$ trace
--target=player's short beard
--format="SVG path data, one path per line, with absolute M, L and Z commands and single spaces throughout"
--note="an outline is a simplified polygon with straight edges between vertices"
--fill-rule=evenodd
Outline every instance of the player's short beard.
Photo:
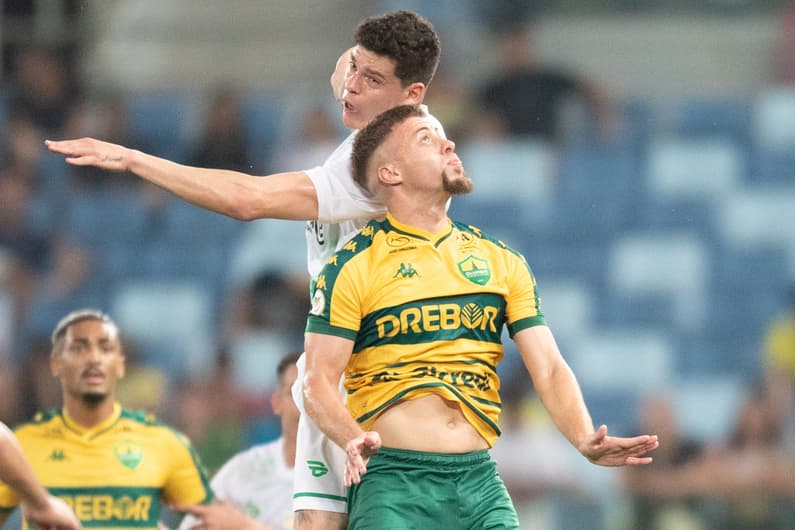
M 445 169 L 442 173 L 442 180 L 444 190 L 452 195 L 456 195 L 467 194 L 471 192 L 473 187 L 473 182 L 466 174 L 463 168 L 457 168 L 453 170 Z M 452 172 L 454 176 L 450 177 Z
M 108 394 L 97 393 L 85 393 L 80 396 L 84 404 L 90 407 L 94 407 L 99 405 L 105 401 L 108 397 Z

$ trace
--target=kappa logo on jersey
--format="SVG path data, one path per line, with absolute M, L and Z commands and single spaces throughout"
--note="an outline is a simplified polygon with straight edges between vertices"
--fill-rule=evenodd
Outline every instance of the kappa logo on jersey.
M 317 478 L 326 475 L 329 471 L 326 465 L 321 461 L 316 461 L 308 460 L 307 463 L 308 467 L 312 474 L 312 476 Z
M 114 448 L 114 453 L 118 460 L 126 467 L 130 469 L 135 469 L 140 463 L 143 457 L 143 450 L 139 445 L 131 441 L 127 440 L 118 444 Z
M 491 272 L 489 264 L 486 260 L 470 255 L 457 264 L 459 270 L 466 279 L 478 285 L 485 285 L 491 278 Z
M 65 452 L 61 449 L 54 449 L 50 455 L 47 458 L 48 461 L 57 462 L 61 462 L 66 460 Z
M 419 277 L 419 274 L 413 267 L 410 263 L 401 263 L 393 278 L 399 278 L 397 277 L 406 278 L 411 278 L 416 276 Z

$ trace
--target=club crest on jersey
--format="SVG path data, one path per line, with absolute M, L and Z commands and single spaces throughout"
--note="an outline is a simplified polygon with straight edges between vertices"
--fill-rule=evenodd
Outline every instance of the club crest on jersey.
M 118 460 L 126 467 L 130 469 L 135 469 L 140 463 L 143 457 L 143 451 L 141 446 L 129 440 L 127 440 L 117 444 L 114 448 L 114 453 Z
M 486 260 L 470 255 L 457 264 L 459 270 L 466 279 L 478 285 L 484 285 L 488 283 L 491 278 L 491 272 L 489 264 Z

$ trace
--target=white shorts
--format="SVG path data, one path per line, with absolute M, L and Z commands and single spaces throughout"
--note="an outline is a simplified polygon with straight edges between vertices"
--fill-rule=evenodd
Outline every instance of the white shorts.
M 291 389 L 294 400 L 300 412 L 297 434 L 294 474 L 293 510 L 317 510 L 342 513 L 347 513 L 347 489 L 344 485 L 345 452 L 325 436 L 306 413 L 304 407 L 302 385 L 305 373 L 306 354 L 304 352 L 297 362 L 297 377 Z M 340 384 L 340 395 L 344 402 L 345 396 L 341 379 Z

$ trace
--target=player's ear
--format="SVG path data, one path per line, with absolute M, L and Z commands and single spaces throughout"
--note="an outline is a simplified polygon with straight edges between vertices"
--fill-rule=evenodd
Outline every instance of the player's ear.
M 60 356 L 56 353 L 52 353 L 49 360 L 50 369 L 52 376 L 57 378 L 60 376 L 61 368 L 61 361 Z
M 271 395 L 271 406 L 273 411 L 276 416 L 281 416 L 283 407 L 283 397 L 282 393 L 278 391 L 274 391 Z
M 392 164 L 385 164 L 381 166 L 377 170 L 379 184 L 386 186 L 393 186 L 400 183 L 401 179 L 401 176 L 396 166 Z
M 416 82 L 409 85 L 406 90 L 407 95 L 407 99 L 409 100 L 408 104 L 415 105 L 419 105 L 423 101 L 426 90 L 426 86 L 420 82 Z

